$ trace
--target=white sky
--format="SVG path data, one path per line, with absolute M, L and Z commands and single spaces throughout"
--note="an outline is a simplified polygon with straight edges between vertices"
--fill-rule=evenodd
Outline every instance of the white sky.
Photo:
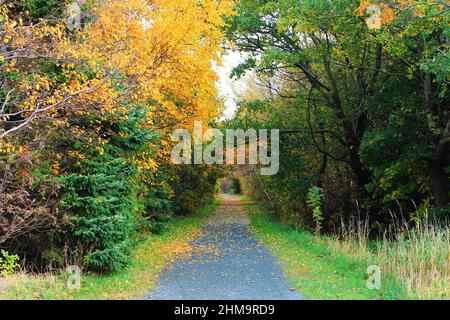
M 220 78 L 216 85 L 219 91 L 220 95 L 224 100 L 224 103 L 226 107 L 224 114 L 222 118 L 227 119 L 232 118 L 237 108 L 237 104 L 240 99 L 241 95 L 245 92 L 247 85 L 246 77 L 242 77 L 240 80 L 230 79 L 230 74 L 234 68 L 244 61 L 244 58 L 242 54 L 238 52 L 228 51 L 227 54 L 223 58 L 223 63 L 221 67 L 214 66 L 215 71 L 217 72 Z

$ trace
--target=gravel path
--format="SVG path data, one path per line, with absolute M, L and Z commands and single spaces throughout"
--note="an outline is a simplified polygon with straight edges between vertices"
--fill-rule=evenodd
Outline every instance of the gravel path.
M 301 299 L 301 295 L 297 292 L 292 290 L 290 285 L 284 276 L 276 260 L 269 252 L 267 248 L 258 242 L 249 230 L 247 216 L 238 197 L 224 196 L 222 203 L 203 230 L 203 235 L 197 240 L 191 244 L 194 249 L 189 256 L 180 258 L 162 272 L 157 288 L 152 294 L 143 299 L 150 300 L 280 300 L 294 300 Z

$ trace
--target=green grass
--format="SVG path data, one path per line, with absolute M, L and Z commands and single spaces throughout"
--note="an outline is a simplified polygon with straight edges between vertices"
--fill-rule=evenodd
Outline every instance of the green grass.
M 382 290 L 371 290 L 367 288 L 366 272 L 369 262 L 353 256 L 331 250 L 327 244 L 330 239 L 325 237 L 319 238 L 305 231 L 292 229 L 276 221 L 267 215 L 262 208 L 256 205 L 246 205 L 250 215 L 251 227 L 257 237 L 265 244 L 278 259 L 293 286 L 307 299 L 346 299 L 350 300 L 383 299 L 397 299 L 403 295 L 403 291 L 394 284 L 387 280 L 382 282 Z
M 198 235 L 201 227 L 206 221 L 209 214 L 217 208 L 217 204 L 212 204 L 204 208 L 194 215 L 174 219 L 165 232 L 161 235 L 151 234 L 145 235 L 134 248 L 132 263 L 126 268 L 118 272 L 107 275 L 87 274 L 82 277 L 82 288 L 78 290 L 68 290 L 66 284 L 67 276 L 63 274 L 55 275 L 41 275 L 19 274 L 3 279 L 6 290 L 0 293 L 0 299 L 42 299 L 49 300 L 70 299 L 81 300 L 130 299 L 142 297 L 154 288 L 159 272 L 174 259 L 183 254 L 187 254 L 190 250 L 189 242 Z

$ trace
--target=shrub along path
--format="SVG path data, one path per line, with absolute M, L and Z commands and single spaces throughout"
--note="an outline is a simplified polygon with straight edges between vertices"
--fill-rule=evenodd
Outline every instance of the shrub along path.
M 249 230 L 249 223 L 244 206 L 249 201 L 243 201 L 237 196 L 223 195 L 219 207 L 211 217 L 207 225 L 203 228 L 201 236 L 191 244 L 194 249 L 185 255 L 181 256 L 162 272 L 159 282 L 155 291 L 145 298 L 154 300 L 177 299 L 194 299 L 256 299 L 265 300 L 276 299 L 285 300 L 301 299 L 301 295 L 292 289 L 273 256 L 269 253 L 268 249 L 257 240 Z

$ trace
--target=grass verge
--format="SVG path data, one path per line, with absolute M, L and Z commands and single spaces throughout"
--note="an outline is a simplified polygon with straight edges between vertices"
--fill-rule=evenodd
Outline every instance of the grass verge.
M 355 300 L 382 299 L 400 299 L 405 298 L 404 290 L 391 280 L 389 276 L 382 277 L 382 288 L 378 290 L 370 290 L 367 286 L 367 266 L 371 264 L 369 260 L 360 257 L 357 252 L 353 255 L 346 252 L 335 250 L 328 243 L 339 240 L 325 237 L 319 238 L 305 231 L 292 229 L 276 221 L 271 217 L 259 205 L 246 205 L 249 213 L 252 231 L 265 244 L 278 259 L 293 286 L 307 299 L 332 299 Z
M 51 300 L 104 300 L 115 299 L 122 300 L 133 299 L 142 297 L 154 288 L 159 272 L 169 263 L 182 254 L 187 254 L 191 249 L 189 243 L 197 237 L 209 214 L 217 208 L 217 204 L 210 204 L 192 216 L 175 218 L 164 233 L 159 235 L 153 234 L 145 235 L 144 240 L 138 242 L 133 251 L 132 263 L 126 268 L 121 271 L 107 275 L 87 274 L 82 277 L 82 288 L 78 290 L 68 290 L 66 285 L 67 275 L 63 274 L 57 275 L 38 275 L 20 274 L 1 279 L 4 288 L 0 288 L 0 299 L 7 299 L 34 300 L 38 299 Z

